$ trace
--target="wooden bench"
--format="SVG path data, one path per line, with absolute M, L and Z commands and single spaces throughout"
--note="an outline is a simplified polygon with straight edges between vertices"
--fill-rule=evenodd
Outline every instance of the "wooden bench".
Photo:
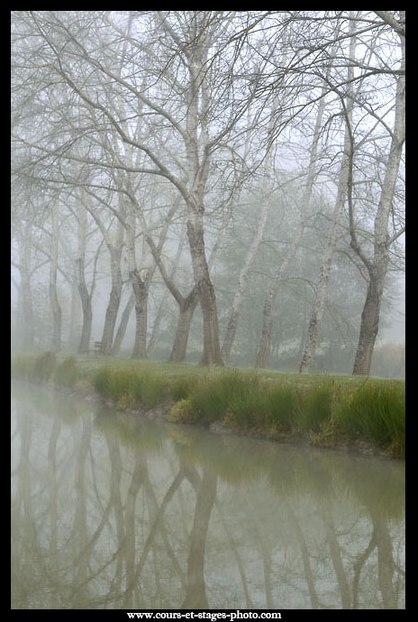
M 97 355 L 101 353 L 102 345 L 102 341 L 95 341 L 94 344 L 94 351 L 95 355 Z

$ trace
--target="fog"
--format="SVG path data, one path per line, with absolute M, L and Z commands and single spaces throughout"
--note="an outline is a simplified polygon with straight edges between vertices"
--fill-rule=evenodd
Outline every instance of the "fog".
M 12 351 L 53 351 L 84 356 L 98 350 L 103 355 L 189 363 L 402 377 L 404 373 L 404 25 L 403 12 L 271 11 L 12 11 L 12 237 L 11 241 Z

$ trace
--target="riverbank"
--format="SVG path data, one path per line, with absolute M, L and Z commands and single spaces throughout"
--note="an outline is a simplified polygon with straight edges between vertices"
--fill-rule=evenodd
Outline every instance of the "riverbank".
M 405 450 L 405 420 L 404 381 L 368 377 L 321 374 L 302 374 L 238 368 L 205 368 L 184 364 L 142 362 L 108 357 L 58 357 L 51 352 L 35 355 L 19 355 L 12 359 L 12 376 L 23 380 L 62 386 L 91 399 L 97 397 L 119 410 L 166 420 L 170 422 L 203 425 L 218 433 L 232 433 L 282 442 L 287 442 L 354 451 L 367 455 L 384 455 L 403 459 Z

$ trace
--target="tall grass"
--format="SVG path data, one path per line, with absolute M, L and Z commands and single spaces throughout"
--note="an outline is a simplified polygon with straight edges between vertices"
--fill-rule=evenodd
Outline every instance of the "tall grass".
M 289 430 L 295 427 L 299 408 L 299 402 L 297 388 L 291 385 L 283 382 L 271 384 L 263 394 L 263 413 L 262 417 L 267 424 L 278 430 Z
M 147 408 L 151 408 L 157 405 L 163 398 L 166 391 L 166 383 L 163 378 L 148 371 L 133 368 L 129 369 L 114 369 L 110 367 L 104 367 L 93 373 L 92 379 L 92 383 L 97 392 L 104 397 L 114 399 L 118 407 L 125 408 L 133 408 L 137 406 L 143 406 Z
M 241 418 L 241 421 L 248 420 L 253 416 L 251 404 L 254 402 L 253 395 L 258 393 L 259 389 L 257 377 L 241 374 L 235 371 L 226 371 L 223 373 L 210 375 L 196 380 L 195 384 L 187 398 L 189 417 L 191 421 L 197 421 L 203 423 L 208 423 L 218 420 L 222 420 L 227 414 Z
M 375 383 L 369 380 L 349 398 L 343 401 L 339 409 L 337 419 L 337 427 L 351 439 L 364 439 L 380 447 L 390 448 L 393 454 L 400 455 L 404 454 L 405 421 L 404 387 L 399 383 L 390 382 L 384 383 Z
M 112 399 L 120 409 L 152 408 L 168 397 L 175 403 L 169 415 L 172 421 L 207 424 L 217 421 L 236 429 L 255 430 L 263 436 L 277 438 L 286 435 L 307 437 L 310 442 L 320 445 L 333 446 L 364 441 L 375 447 L 383 448 L 400 457 L 404 455 L 405 422 L 404 387 L 403 381 L 370 379 L 366 381 L 348 377 L 303 376 L 295 374 L 278 374 L 227 369 L 209 370 L 157 364 L 140 364 L 118 360 L 113 364 L 97 368 L 98 361 L 89 362 L 89 368 L 72 356 L 58 363 L 55 354 L 48 352 L 41 355 L 15 357 L 12 362 L 12 373 L 19 378 L 44 382 L 50 380 L 68 386 L 78 385 L 81 378 L 101 396 Z
M 335 387 L 333 382 L 325 381 L 314 387 L 309 387 L 299 393 L 298 424 L 301 430 L 305 431 L 309 430 L 318 432 L 325 423 L 331 419 L 333 412 L 335 396 L 334 391 Z

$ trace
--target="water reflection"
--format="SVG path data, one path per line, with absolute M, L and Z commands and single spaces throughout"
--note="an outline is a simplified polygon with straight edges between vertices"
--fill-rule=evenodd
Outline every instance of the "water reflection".
M 219 437 L 185 426 L 160 425 L 66 399 L 61 395 L 17 387 L 13 390 L 12 445 L 12 602 L 14 608 L 290 608 L 404 608 L 404 474 L 401 462 L 354 457 L 330 451 L 305 450 L 231 436 Z

